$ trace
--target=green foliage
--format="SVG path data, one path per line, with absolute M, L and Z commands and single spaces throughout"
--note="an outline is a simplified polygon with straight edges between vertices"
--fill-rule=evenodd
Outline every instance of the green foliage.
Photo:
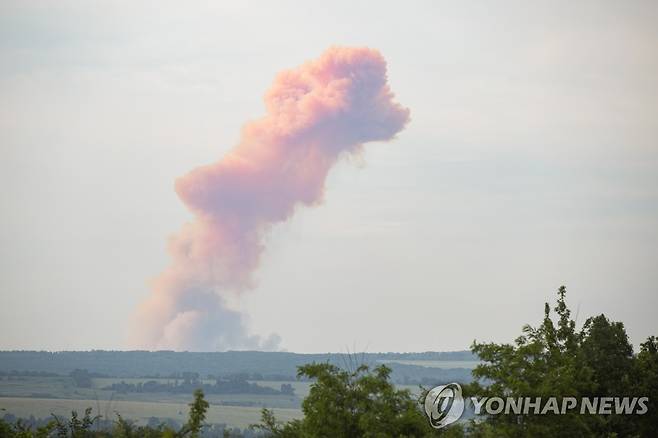
M 197 390 L 194 394 L 194 400 L 191 404 L 187 422 L 180 431 L 175 431 L 162 424 L 157 427 L 137 426 L 125 419 L 118 412 L 114 427 L 111 431 L 103 431 L 93 430 L 95 422 L 100 419 L 100 416 L 91 417 L 92 409 L 88 407 L 81 419 L 77 412 L 73 411 L 69 420 L 65 420 L 53 415 L 53 420 L 45 426 L 34 430 L 24 425 L 20 420 L 13 426 L 0 418 L 0 438 L 45 438 L 54 436 L 60 438 L 99 438 L 103 437 L 124 438 L 180 438 L 184 437 L 197 438 L 200 434 L 209 404 L 205 399 L 202 390 Z
M 86 369 L 76 369 L 68 374 L 73 380 L 76 386 L 82 388 L 90 388 L 92 385 L 91 375 L 89 373 Z
M 315 380 L 309 394 L 302 406 L 305 418 L 282 424 L 278 423 L 270 410 L 263 410 L 261 424 L 254 426 L 269 433 L 273 436 L 285 438 L 298 437 L 418 437 L 439 435 L 430 426 L 419 408 L 417 400 L 406 390 L 397 390 L 390 381 L 390 368 L 380 365 L 372 370 L 366 365 L 361 365 L 353 371 L 347 371 L 327 363 L 314 363 L 299 367 L 298 376 Z
M 176 432 L 162 424 L 156 427 L 142 426 L 136 426 L 131 422 L 124 419 L 121 415 L 117 413 L 117 419 L 115 423 L 115 426 L 111 433 L 106 435 L 109 436 L 119 438 L 174 438 L 182 435 L 176 433 Z
M 45 426 L 38 428 L 33 432 L 30 427 L 26 425 L 20 420 L 13 426 L 0 418 L 0 437 L 21 438 L 46 438 L 52 436 L 52 433 L 55 429 L 55 421 L 49 423 Z
M 550 306 L 546 302 L 543 322 L 538 327 L 524 326 L 522 335 L 515 340 L 514 344 L 474 343 L 471 350 L 484 362 L 472 371 L 476 381 L 463 389 L 470 395 L 486 396 L 543 398 L 556 397 L 561 405 L 562 397 L 598 397 L 649 396 L 651 400 L 657 398 L 655 345 L 648 341 L 639 356 L 635 357 L 622 323 L 610 321 L 603 315 L 588 319 L 579 332 L 565 301 L 566 291 L 564 286 L 559 289 L 557 303 L 553 310 L 557 314 L 556 322 L 552 319 Z M 577 437 L 600 436 L 657 436 L 646 416 L 628 415 L 582 415 L 575 410 L 559 415 L 536 415 L 532 412 L 526 415 L 502 414 L 489 417 L 484 423 L 472 423 L 470 428 L 471 436 L 542 437 L 564 436 Z
M 81 420 L 76 411 L 72 411 L 71 418 L 67 421 L 62 420 L 53 414 L 53 429 L 58 437 L 62 438 L 66 437 L 77 438 L 83 438 L 92 436 L 92 425 L 101 417 L 99 416 L 91 417 L 92 410 L 91 408 L 87 408 Z M 33 435 L 24 435 L 28 437 Z
M 189 436 L 193 438 L 197 438 L 198 437 L 204 422 L 209 404 L 204 398 L 203 390 L 197 389 L 194 393 L 194 401 L 190 405 L 190 409 L 187 424 L 183 428 L 179 434 L 181 436 Z
M 636 388 L 637 393 L 649 397 L 648 408 L 648 412 L 638 419 L 640 436 L 654 437 L 658 436 L 658 339 L 654 336 L 650 336 L 646 342 L 640 345 L 640 351 L 637 357 L 635 366 L 638 377 Z
M 631 395 L 627 392 L 632 386 L 633 371 L 632 371 L 634 359 L 632 346 L 629 342 L 623 323 L 609 321 L 604 315 L 588 318 L 581 333 L 582 339 L 581 346 L 586 365 L 592 370 L 595 387 L 592 395 L 603 396 L 612 394 L 621 395 Z

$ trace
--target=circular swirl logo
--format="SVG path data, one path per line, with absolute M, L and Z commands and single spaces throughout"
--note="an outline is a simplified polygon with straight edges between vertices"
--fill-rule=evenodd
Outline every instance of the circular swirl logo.
M 431 389 L 426 395 L 424 402 L 424 409 L 427 416 L 432 427 L 438 429 L 442 428 L 458 420 L 461 416 L 464 410 L 464 401 L 460 385 L 456 383 L 450 383 L 450 384 L 438 386 Z

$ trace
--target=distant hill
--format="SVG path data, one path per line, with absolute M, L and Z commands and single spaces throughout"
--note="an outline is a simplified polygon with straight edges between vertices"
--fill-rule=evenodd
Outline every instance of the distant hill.
M 236 351 L 220 352 L 126 351 L 75 351 L 52 352 L 38 351 L 0 351 L 0 373 L 21 372 L 43 372 L 67 375 L 75 369 L 84 369 L 96 374 L 120 377 L 171 376 L 187 372 L 195 372 L 202 376 L 223 376 L 247 373 L 255 380 L 264 379 L 293 379 L 298 366 L 313 362 L 329 362 L 338 366 L 352 368 L 361 363 L 376 365 L 384 362 L 393 369 L 393 380 L 405 383 L 417 383 L 423 380 L 447 379 L 458 380 L 470 380 L 470 369 L 477 360 L 470 351 L 405 353 L 305 354 L 282 352 Z M 456 366 L 452 370 L 451 361 Z

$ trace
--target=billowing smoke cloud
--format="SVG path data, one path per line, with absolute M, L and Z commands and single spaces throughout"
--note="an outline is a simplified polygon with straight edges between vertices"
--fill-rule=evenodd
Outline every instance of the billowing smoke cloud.
M 173 263 L 153 282 L 151 294 L 135 315 L 134 344 L 140 348 L 190 350 L 261 349 L 276 348 L 277 336 L 265 340 L 247 334 L 243 315 L 227 307 L 225 299 L 230 294 L 238 294 L 253 287 L 252 274 L 258 265 L 263 246 L 263 237 L 273 224 L 287 220 L 298 205 L 312 206 L 321 202 L 327 173 L 341 155 L 358 153 L 365 142 L 391 140 L 409 121 L 409 111 L 393 101 L 393 95 L 387 84 L 386 62 L 379 52 L 366 48 L 330 48 L 320 58 L 279 74 L 265 96 L 266 116 L 243 125 L 240 143 L 218 162 L 197 168 L 176 181 L 175 191 L 196 217 L 169 240 L 169 249 Z

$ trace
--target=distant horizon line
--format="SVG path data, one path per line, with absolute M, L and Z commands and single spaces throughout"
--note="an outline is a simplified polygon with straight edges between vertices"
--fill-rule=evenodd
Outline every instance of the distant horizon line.
M 458 350 L 446 350 L 442 351 L 438 350 L 412 351 L 387 351 L 369 352 L 365 351 L 353 352 L 297 352 L 285 350 L 235 350 L 213 351 L 166 350 L 151 350 L 133 349 L 135 350 L 107 349 L 73 350 L 49 350 L 43 349 L 39 350 L 21 349 L 14 349 L 8 350 L 0 349 L 0 354 L 3 353 L 93 353 L 97 352 L 106 353 L 186 353 L 205 354 L 228 353 L 273 353 L 286 354 L 309 355 L 321 355 L 334 354 L 338 355 L 385 354 L 425 354 L 472 353 L 470 349 Z

